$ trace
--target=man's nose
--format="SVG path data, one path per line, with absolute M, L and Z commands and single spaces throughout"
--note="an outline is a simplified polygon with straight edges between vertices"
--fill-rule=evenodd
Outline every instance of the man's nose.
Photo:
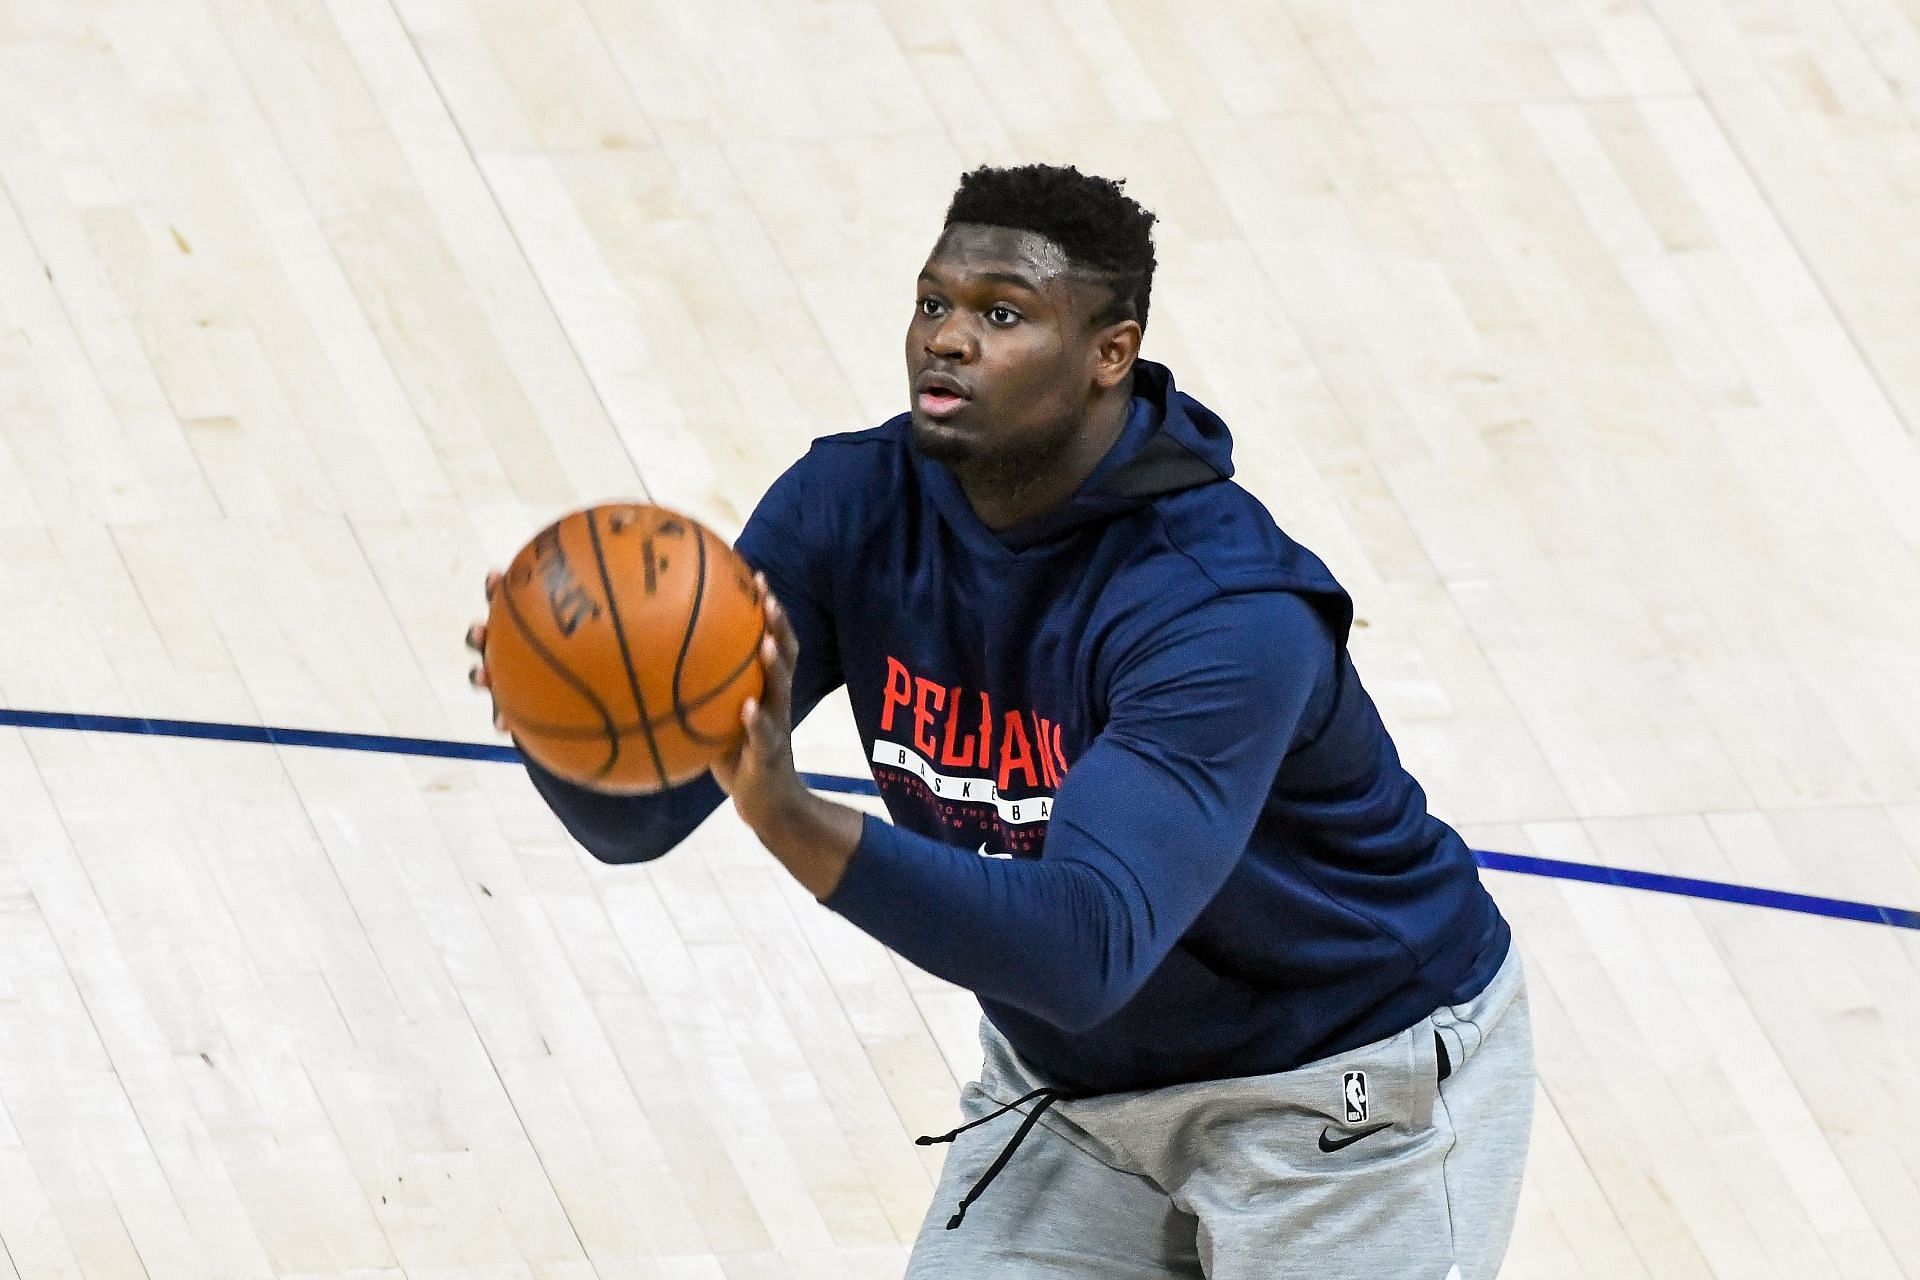
M 963 361 L 970 359 L 977 349 L 970 327 L 964 323 L 956 313 L 949 313 L 934 327 L 925 340 L 925 349 L 930 356 L 941 359 Z

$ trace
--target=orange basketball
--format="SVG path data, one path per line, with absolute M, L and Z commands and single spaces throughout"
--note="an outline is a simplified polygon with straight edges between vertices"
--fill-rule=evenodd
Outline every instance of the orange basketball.
M 747 565 L 723 540 L 690 518 L 649 505 L 609 504 L 574 513 L 544 530 L 514 557 L 491 602 L 484 657 L 497 707 L 522 752 L 559 777 L 597 790 L 633 794 L 658 791 L 693 779 L 741 742 L 741 705 L 762 692 L 763 672 L 758 655 L 765 626 L 762 599 Z

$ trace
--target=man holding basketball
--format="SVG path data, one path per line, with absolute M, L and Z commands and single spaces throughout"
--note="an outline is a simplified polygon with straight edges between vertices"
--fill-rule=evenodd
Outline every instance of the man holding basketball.
M 651 797 L 613 797 L 581 789 L 529 765 L 534 783 L 583 846 L 610 863 L 660 857 L 730 795 L 742 819 L 816 898 L 919 966 L 979 994 L 985 1061 L 907 1273 L 916 1280 L 1049 1277 L 1258 1279 L 1494 1276 L 1511 1230 L 1530 1124 L 1533 1078 L 1524 978 L 1505 922 L 1479 883 L 1472 855 L 1407 775 L 1346 651 L 1352 603 L 1318 559 L 1286 536 L 1232 476 L 1227 427 L 1138 352 L 1149 309 L 1153 219 L 1116 182 L 1039 165 L 967 173 L 921 276 L 906 345 L 912 410 L 873 430 L 822 439 L 767 492 L 737 544 L 768 585 L 765 698 L 746 707 L 746 744 L 709 777 Z M 811 794 L 794 769 L 790 725 L 843 683 L 892 824 Z

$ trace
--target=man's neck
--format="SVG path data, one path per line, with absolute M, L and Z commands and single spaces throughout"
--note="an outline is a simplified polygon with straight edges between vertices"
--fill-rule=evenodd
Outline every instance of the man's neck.
M 996 533 L 1046 514 L 1069 500 L 1117 442 L 1126 425 L 1132 396 L 1120 390 L 1103 398 L 1093 407 L 1085 424 L 1061 453 L 1051 460 L 1012 469 L 994 465 L 991 460 L 969 466 L 951 468 L 977 518 Z

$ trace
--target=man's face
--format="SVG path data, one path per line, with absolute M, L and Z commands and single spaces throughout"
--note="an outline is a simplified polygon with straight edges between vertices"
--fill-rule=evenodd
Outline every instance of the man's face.
M 925 455 L 945 463 L 987 462 L 997 469 L 1042 464 L 1060 453 L 1083 425 L 1093 387 L 1098 332 L 1092 322 L 1093 308 L 1108 301 L 1103 285 L 1076 274 L 1057 244 L 1033 232 L 957 223 L 944 231 L 918 279 L 915 311 L 906 336 L 905 353 L 910 385 L 914 442 Z

